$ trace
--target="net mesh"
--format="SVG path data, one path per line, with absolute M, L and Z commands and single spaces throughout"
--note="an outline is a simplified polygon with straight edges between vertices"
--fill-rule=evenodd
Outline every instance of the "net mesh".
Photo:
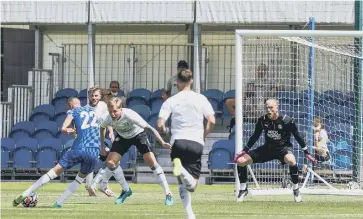
M 265 113 L 264 101 L 269 98 L 277 98 L 279 102 L 279 108 L 280 114 L 288 115 L 294 118 L 300 133 L 311 148 L 313 156 L 320 157 L 319 165 L 312 169 L 334 187 L 341 188 L 345 187 L 348 182 L 354 181 L 358 169 L 361 165 L 359 157 L 359 145 L 355 138 L 359 120 L 355 116 L 357 107 L 354 101 L 354 66 L 357 60 L 361 60 L 361 55 L 358 49 L 358 41 L 351 37 L 319 37 L 315 38 L 293 37 L 243 37 L 243 59 L 242 63 L 243 71 L 243 140 L 244 146 L 252 134 L 258 117 Z M 255 164 L 251 166 L 259 184 L 264 188 L 285 187 L 291 185 L 290 178 L 287 165 L 283 165 L 278 161 L 271 161 L 263 164 Z M 318 119 L 322 120 L 322 127 L 327 133 L 329 140 L 325 143 L 314 144 L 308 134 L 312 129 L 312 119 Z M 293 150 L 299 169 L 300 177 L 303 181 L 307 177 L 304 155 L 300 147 L 292 136 Z M 309 69 L 313 61 L 314 65 L 314 88 L 314 110 L 309 106 L 312 101 L 309 97 Z M 308 187 L 328 187 L 316 177 L 309 181 Z M 264 133 L 254 147 L 258 147 L 264 144 Z M 323 132 L 314 132 L 314 138 L 322 140 Z M 310 49 L 315 48 L 315 55 L 311 56 Z M 250 176 L 251 187 L 255 184 Z

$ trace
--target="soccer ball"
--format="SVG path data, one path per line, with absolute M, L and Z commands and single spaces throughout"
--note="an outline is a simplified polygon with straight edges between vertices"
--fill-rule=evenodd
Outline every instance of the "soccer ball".
M 346 189 L 353 190 L 359 189 L 360 188 L 358 183 L 356 182 L 351 181 L 346 185 Z
M 38 201 L 38 196 L 34 193 L 32 193 L 32 194 L 25 198 L 23 201 L 22 205 L 25 207 L 35 207 L 37 205 Z

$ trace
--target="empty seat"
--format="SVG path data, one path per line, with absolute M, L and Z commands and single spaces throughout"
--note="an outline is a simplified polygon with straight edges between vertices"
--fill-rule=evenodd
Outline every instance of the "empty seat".
M 86 106 L 88 103 L 88 98 L 86 97 L 79 97 L 81 104 L 81 106 Z
M 44 104 L 40 105 L 34 108 L 32 114 L 41 113 L 43 113 L 49 115 L 50 117 L 54 116 L 55 109 L 53 105 L 49 104 Z
M 165 89 L 157 89 L 159 90 L 154 90 L 156 91 L 152 92 L 150 100 L 151 98 L 151 100 L 154 99 L 162 99 L 162 94 L 164 90 Z
M 36 126 L 36 131 L 43 130 L 48 130 L 55 136 L 57 134 L 58 130 L 58 126 L 56 122 L 52 121 L 46 121 L 41 123 Z
M 50 147 L 55 149 L 58 153 L 61 152 L 62 148 L 62 144 L 63 145 L 60 139 L 54 138 L 47 138 L 45 139 L 44 139 L 40 141 L 39 142 L 39 149 L 44 148 Z
M 15 139 L 16 141 L 19 139 L 26 137 L 30 137 L 35 130 L 35 125 L 33 122 L 25 121 L 23 122 L 19 122 L 17 123 L 12 127 L 12 131 L 10 132 L 9 137 Z
M 68 97 L 57 97 L 52 100 L 52 104 L 55 108 L 55 114 L 57 114 L 63 112 L 67 112 L 67 108 L 66 104 L 67 104 Z
M 64 112 L 60 112 L 62 113 L 59 113 L 55 115 L 52 117 L 52 121 L 56 122 L 59 128 L 60 127 L 61 127 L 67 116 L 68 115 Z
M 66 98 L 73 97 L 77 97 L 78 95 L 78 93 L 75 89 L 71 88 L 63 88 L 65 89 L 58 90 L 56 93 L 55 97 L 68 97 Z
M 132 107 L 130 106 L 137 105 L 147 105 L 149 102 L 151 96 L 151 92 L 148 90 L 143 88 L 139 88 L 130 92 L 127 99 L 127 106 Z
M 34 151 L 27 147 L 18 147 L 14 150 L 13 154 L 14 166 L 16 168 L 33 168 L 34 166 L 35 161 L 34 160 Z
M 86 89 L 81 90 L 78 94 L 78 97 L 81 98 L 87 98 L 88 96 L 88 90 Z
M 136 112 L 145 120 L 147 120 L 149 118 L 150 114 L 151 111 L 149 107 L 145 105 L 133 105 L 135 106 L 131 106 L 130 109 L 134 110 Z
M 230 140 L 218 140 L 212 145 L 212 149 L 209 153 L 208 158 L 208 168 L 212 170 L 215 169 L 231 169 L 233 168 L 232 161 L 233 163 L 234 151 L 235 151 L 234 144 L 235 146 L 234 141 Z
M 25 138 L 18 140 L 16 143 L 16 148 L 21 147 L 26 147 L 30 149 L 35 152 L 38 148 L 38 141 L 36 139 L 32 138 Z
M 72 134 L 65 134 L 61 132 L 58 132 L 56 136 L 57 138 L 61 140 L 62 144 L 66 144 L 66 142 L 68 142 L 70 140 L 74 140 L 74 135 Z
M 202 93 L 205 97 L 217 100 L 217 102 L 218 102 L 222 101 L 224 93 L 221 91 L 217 89 L 209 89 L 207 90 L 202 92 Z
M 163 99 L 152 99 L 151 102 L 151 114 L 159 113 L 162 105 L 163 103 Z
M 10 138 L 1 138 L 1 147 L 3 147 L 9 150 L 9 151 L 13 151 L 11 150 L 15 149 L 16 144 L 14 139 Z

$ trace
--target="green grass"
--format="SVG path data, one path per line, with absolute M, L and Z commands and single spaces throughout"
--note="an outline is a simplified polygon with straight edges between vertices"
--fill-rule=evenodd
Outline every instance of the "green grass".
M 130 184 L 134 194 L 122 205 L 114 205 L 114 198 L 108 198 L 103 194 L 98 192 L 96 197 L 89 197 L 84 185 L 69 199 L 64 204 L 64 209 L 52 209 L 51 207 L 59 195 L 61 195 L 68 185 L 63 183 L 51 183 L 38 190 L 39 202 L 36 208 L 12 207 L 12 200 L 24 191 L 32 183 L 24 182 L 1 182 L 1 218 L 61 218 L 85 218 L 89 219 L 94 218 L 100 219 L 111 218 L 143 218 L 147 219 L 162 218 L 186 218 L 186 216 L 178 195 L 178 191 L 175 185 L 171 186 L 175 199 L 175 205 L 170 207 L 164 205 L 164 195 L 160 186 L 156 185 Z M 294 203 L 292 195 L 284 196 L 263 196 L 247 197 L 243 203 L 236 203 L 234 196 L 234 185 L 214 185 L 212 186 L 199 186 L 197 190 L 192 196 L 192 205 L 197 218 L 275 218 L 363 218 L 363 197 L 303 195 L 303 203 Z M 110 184 L 114 192 L 119 191 L 120 187 L 116 184 Z

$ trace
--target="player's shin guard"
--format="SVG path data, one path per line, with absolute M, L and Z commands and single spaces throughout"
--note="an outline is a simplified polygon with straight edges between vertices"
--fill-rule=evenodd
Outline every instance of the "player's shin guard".
M 151 169 L 156 176 L 157 176 L 162 187 L 166 195 L 171 193 L 169 186 L 164 173 L 162 168 L 161 167 L 157 162 L 155 165 L 151 167 Z
M 92 183 L 94 175 L 94 173 L 92 172 L 88 174 L 85 179 L 86 188 L 90 187 Z
M 247 188 L 247 181 L 248 177 L 247 172 L 247 166 L 241 167 L 243 166 L 237 166 L 237 169 L 239 180 L 241 184 L 240 186 L 240 190 L 246 190 Z
M 60 206 L 61 206 L 63 202 L 69 198 L 75 191 L 77 191 L 81 184 L 82 184 L 84 180 L 85 179 L 78 176 L 80 175 L 77 175 L 75 179 L 69 186 L 65 192 L 57 199 L 56 203 Z
M 297 189 L 298 187 L 298 180 L 299 182 L 298 173 L 298 166 L 296 164 L 293 166 L 289 166 L 289 169 L 292 182 L 294 185 L 293 184 L 293 189 Z
M 108 168 L 112 173 L 117 182 L 119 182 L 119 183 L 124 191 L 128 191 L 129 190 L 129 186 L 124 176 L 123 170 L 122 169 L 119 164 L 114 168 L 110 169 L 108 166 L 107 170 Z
M 179 193 L 181 200 L 183 204 L 183 206 L 186 211 L 188 218 L 189 219 L 194 219 L 195 217 L 195 216 L 192 210 L 191 201 L 191 197 L 190 192 L 189 192 L 184 184 L 179 184 Z
M 22 194 L 23 197 L 27 197 L 28 196 L 33 192 L 34 192 L 38 189 L 45 184 L 46 184 L 51 180 L 52 180 L 57 177 L 57 175 L 52 168 L 50 171 L 49 171 L 45 174 L 33 184 Z

